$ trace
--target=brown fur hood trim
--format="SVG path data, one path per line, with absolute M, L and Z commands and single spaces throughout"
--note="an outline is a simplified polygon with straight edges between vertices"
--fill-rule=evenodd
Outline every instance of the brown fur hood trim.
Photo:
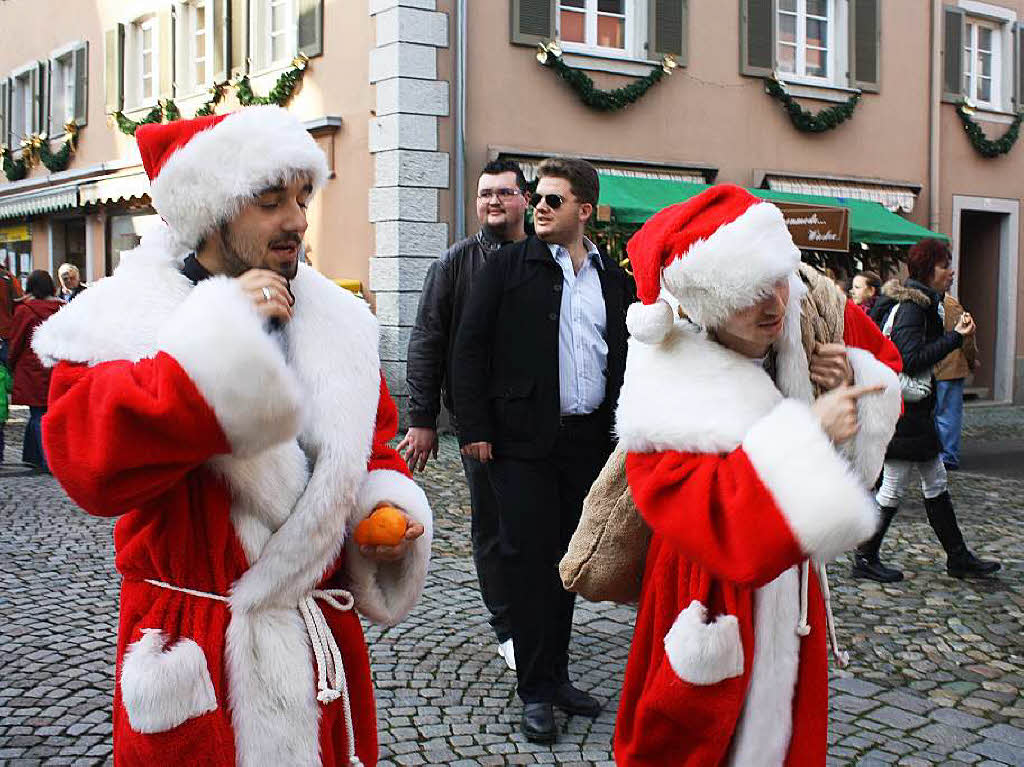
M 902 284 L 896 279 L 891 279 L 884 284 L 881 290 L 882 294 L 894 299 L 898 302 L 911 301 L 918 305 L 923 309 L 928 310 L 934 305 L 931 299 L 924 291 L 917 288 Z

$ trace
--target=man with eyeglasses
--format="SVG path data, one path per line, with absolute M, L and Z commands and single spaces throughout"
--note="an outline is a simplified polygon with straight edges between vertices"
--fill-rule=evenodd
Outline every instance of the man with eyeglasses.
M 437 421 L 442 399 L 450 414 L 453 410 L 451 394 L 452 348 L 469 293 L 476 276 L 488 258 L 504 244 L 525 239 L 526 181 L 518 162 L 496 159 L 485 166 L 478 181 L 476 211 L 481 228 L 476 234 L 455 244 L 430 265 L 422 291 L 415 324 L 411 333 L 407 358 L 410 428 L 398 448 L 403 453 L 412 471 L 422 471 L 431 455 L 436 457 L 438 448 Z M 516 669 L 507 591 L 500 571 L 497 504 L 484 463 L 464 455 L 462 459 L 469 488 L 472 512 L 471 535 L 475 563 L 483 601 L 491 616 L 490 623 L 497 637 L 499 654 L 511 671 Z
M 462 453 L 487 464 L 499 505 L 502 561 L 512 595 L 512 626 L 517 658 L 518 693 L 524 704 L 521 730 L 530 741 L 549 743 L 557 739 L 553 708 L 595 718 L 602 708 L 598 700 L 570 684 L 568 658 L 575 595 L 563 590 L 557 567 L 579 522 L 584 497 L 613 449 L 613 415 L 623 377 L 626 354 L 625 314 L 631 298 L 626 275 L 613 260 L 603 256 L 583 233 L 598 203 L 599 181 L 594 167 L 582 160 L 556 158 L 539 165 L 537 191 L 532 197 L 536 235 L 502 249 L 481 270 L 459 327 L 455 348 L 453 387 Z

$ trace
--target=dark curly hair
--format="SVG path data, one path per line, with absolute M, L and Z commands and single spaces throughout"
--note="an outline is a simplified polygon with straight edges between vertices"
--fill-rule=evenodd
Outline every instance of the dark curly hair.
M 926 238 L 919 241 L 910 248 L 907 263 L 910 278 L 926 285 L 930 284 L 936 265 L 948 263 L 951 259 L 951 254 L 949 246 L 945 241 L 934 238 Z

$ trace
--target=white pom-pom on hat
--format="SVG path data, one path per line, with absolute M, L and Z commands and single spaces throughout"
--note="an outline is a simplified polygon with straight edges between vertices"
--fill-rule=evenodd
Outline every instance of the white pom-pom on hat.
M 646 344 L 659 344 L 667 337 L 674 324 L 674 314 L 672 308 L 666 300 L 660 298 L 652 304 L 634 303 L 628 307 L 626 320 L 627 328 L 631 336 Z

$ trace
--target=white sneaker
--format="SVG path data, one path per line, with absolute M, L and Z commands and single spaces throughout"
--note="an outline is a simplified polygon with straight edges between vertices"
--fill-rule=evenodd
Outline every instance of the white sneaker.
M 516 665 L 515 661 L 513 639 L 510 638 L 498 644 L 498 655 L 503 658 L 508 668 L 513 671 L 516 671 Z

